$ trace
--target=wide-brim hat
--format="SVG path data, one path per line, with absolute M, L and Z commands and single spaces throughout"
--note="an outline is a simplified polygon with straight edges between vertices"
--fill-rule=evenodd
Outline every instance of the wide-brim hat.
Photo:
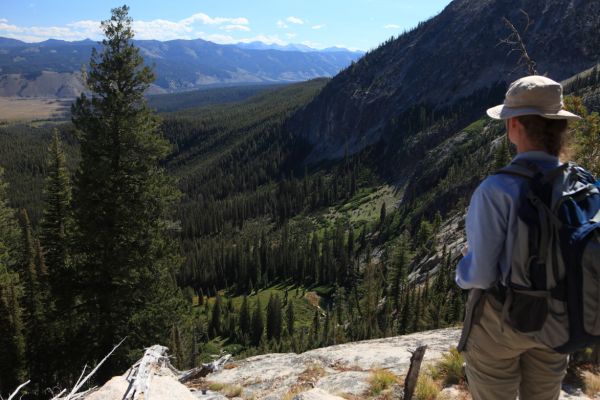
M 579 116 L 568 111 L 564 110 L 562 85 L 546 77 L 534 75 L 522 78 L 512 83 L 509 87 L 503 104 L 487 109 L 487 115 L 495 119 L 504 120 L 509 118 L 527 115 L 537 115 L 551 119 L 582 119 Z

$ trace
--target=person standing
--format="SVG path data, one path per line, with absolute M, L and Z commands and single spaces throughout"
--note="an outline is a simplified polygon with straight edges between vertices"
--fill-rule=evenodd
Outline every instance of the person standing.
M 473 193 L 466 217 L 467 244 L 456 270 L 456 282 L 462 289 L 470 289 L 464 326 L 458 349 L 463 352 L 466 363 L 466 373 L 470 390 L 474 400 L 482 399 L 489 400 L 515 399 L 518 393 L 521 400 L 543 400 L 558 399 L 562 382 L 568 363 L 567 355 L 560 353 L 509 326 L 503 318 L 503 303 L 499 298 L 510 276 L 512 254 L 516 243 L 519 204 L 528 181 L 522 177 L 509 174 L 495 174 L 486 178 Z M 533 75 L 519 79 L 510 85 L 503 104 L 486 110 L 489 117 L 504 120 L 509 140 L 516 146 L 517 154 L 513 162 L 530 164 L 544 172 L 562 165 L 559 158 L 565 149 L 568 120 L 580 117 L 563 109 L 561 84 L 546 77 Z

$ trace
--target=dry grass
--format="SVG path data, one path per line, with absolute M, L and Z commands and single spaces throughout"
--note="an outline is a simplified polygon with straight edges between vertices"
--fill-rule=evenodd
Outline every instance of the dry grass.
M 309 390 L 313 387 L 312 386 L 307 384 L 298 384 L 300 385 L 295 385 L 290 388 L 288 392 L 282 397 L 282 400 L 293 400 L 296 395 L 305 391 Z
M 243 390 L 242 386 L 236 385 L 226 385 L 222 388 L 221 393 L 224 395 L 229 398 L 238 397 L 240 396 Z
M 441 390 L 439 384 L 435 382 L 433 378 L 428 374 L 421 374 L 418 379 L 414 395 L 416 400 L 435 400 Z
M 12 122 L 19 121 L 23 121 L 40 120 L 54 118 L 60 118 L 65 119 L 68 112 L 71 100 L 56 99 L 50 98 L 29 98 L 7 97 L 0 97 L 0 121 L 8 121 Z
M 582 375 L 584 386 L 584 393 L 589 396 L 593 397 L 600 392 L 600 374 L 594 373 L 590 371 L 583 371 Z
M 464 359 L 461 353 L 454 347 L 449 350 L 450 351 L 442 355 L 442 359 L 429 368 L 429 373 L 434 380 L 439 380 L 443 381 L 444 385 L 449 385 L 458 384 L 465 381 L 464 368 L 463 370 Z
M 216 382 L 206 382 L 207 386 L 208 389 L 212 391 L 220 391 L 226 386 L 222 383 Z
M 320 297 L 317 293 L 313 291 L 308 291 L 310 292 L 306 292 L 304 298 L 313 306 L 317 308 L 320 308 L 319 303 L 320 305 Z
M 325 375 L 326 375 L 325 370 L 322 365 L 317 363 L 313 363 L 308 365 L 306 369 L 298 376 L 297 381 L 300 383 L 316 383 L 317 380 Z
M 369 379 L 369 390 L 371 394 L 376 396 L 380 394 L 384 391 L 388 389 L 393 385 L 398 382 L 399 377 L 387 370 L 383 369 L 376 369 L 371 372 Z

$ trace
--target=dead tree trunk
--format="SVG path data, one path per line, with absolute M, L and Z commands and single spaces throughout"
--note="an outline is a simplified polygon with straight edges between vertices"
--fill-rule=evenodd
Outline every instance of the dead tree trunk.
M 426 350 L 428 346 L 419 346 L 412 354 L 410 362 L 410 366 L 405 380 L 404 391 L 404 395 L 403 400 L 411 400 L 417 383 L 421 364 Z

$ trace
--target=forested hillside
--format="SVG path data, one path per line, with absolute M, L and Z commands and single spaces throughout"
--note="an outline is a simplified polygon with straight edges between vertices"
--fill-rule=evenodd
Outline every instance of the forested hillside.
M 434 70 L 403 77 L 389 71 L 406 66 L 390 50 L 428 54 L 437 50 L 436 40 L 414 41 L 456 25 L 456 12 L 499 18 L 504 2 L 491 0 L 489 8 L 468 10 L 469 0 L 457 0 L 438 16 L 376 50 L 332 80 L 324 78 L 273 88 L 239 101 L 161 113 L 157 120 L 136 90 L 126 108 L 140 124 L 131 126 L 115 104 L 94 108 L 102 100 L 82 98 L 73 109 L 74 123 L 0 126 L 0 164 L 5 170 L 0 196 L 1 239 L 14 250 L 7 262 L 0 257 L 0 284 L 4 314 L 2 343 L 15 351 L 0 359 L 2 394 L 27 375 L 35 378 L 37 395 L 45 387 L 76 379 L 83 364 L 98 361 L 129 328 L 133 335 L 99 377 L 109 377 L 138 356 L 145 340 L 163 341 L 177 358 L 174 363 L 181 368 L 195 365 L 224 349 L 239 357 L 271 351 L 300 351 L 341 342 L 395 335 L 458 324 L 462 319 L 464 295 L 453 282 L 454 270 L 464 240 L 463 217 L 470 193 L 482 179 L 512 158 L 502 124 L 483 118 L 483 105 L 499 101 L 508 78 L 464 85 L 466 96 L 452 97 L 440 92 L 447 101 L 427 104 L 403 94 L 427 92 L 430 74 L 442 73 L 445 65 L 430 65 Z M 600 108 L 600 69 L 591 60 L 597 50 L 592 43 L 574 57 L 568 68 L 582 67 L 579 74 L 565 81 L 566 105 L 586 118 L 573 126 L 573 158 L 600 174 L 597 157 L 598 115 Z M 69 193 L 73 184 L 73 199 L 64 215 L 65 237 L 48 232 L 49 193 Z M 104 120 L 98 110 L 110 110 L 130 136 L 106 138 L 99 133 Z M 53 269 L 57 259 L 44 256 L 66 243 L 68 269 Z M 47 353 L 31 351 L 55 345 L 66 357 L 44 368 Z M 60 295 L 61 282 L 83 282 L 71 300 Z M 147 88 L 152 76 L 128 50 Z M 566 19 L 589 29 L 589 20 L 577 12 Z M 536 32 L 544 32 L 555 19 L 538 17 Z M 560 1 L 540 15 L 555 16 L 564 4 Z M 385 92 L 387 97 L 371 102 L 361 95 Z M 38 341 L 33 333 L 42 326 L 49 342 Z M 78 351 L 70 351 L 63 340 L 75 337 Z M 594 2 L 581 1 L 583 8 L 597 16 Z M 485 56 L 509 64 L 495 49 Z M 55 296 L 57 301 L 47 311 L 40 305 Z M 5 366 L 19 361 L 18 374 Z M 542 44 L 541 37 L 531 38 L 530 47 Z M 465 27 L 475 39 L 480 31 Z M 356 92 L 358 86 L 378 91 Z

